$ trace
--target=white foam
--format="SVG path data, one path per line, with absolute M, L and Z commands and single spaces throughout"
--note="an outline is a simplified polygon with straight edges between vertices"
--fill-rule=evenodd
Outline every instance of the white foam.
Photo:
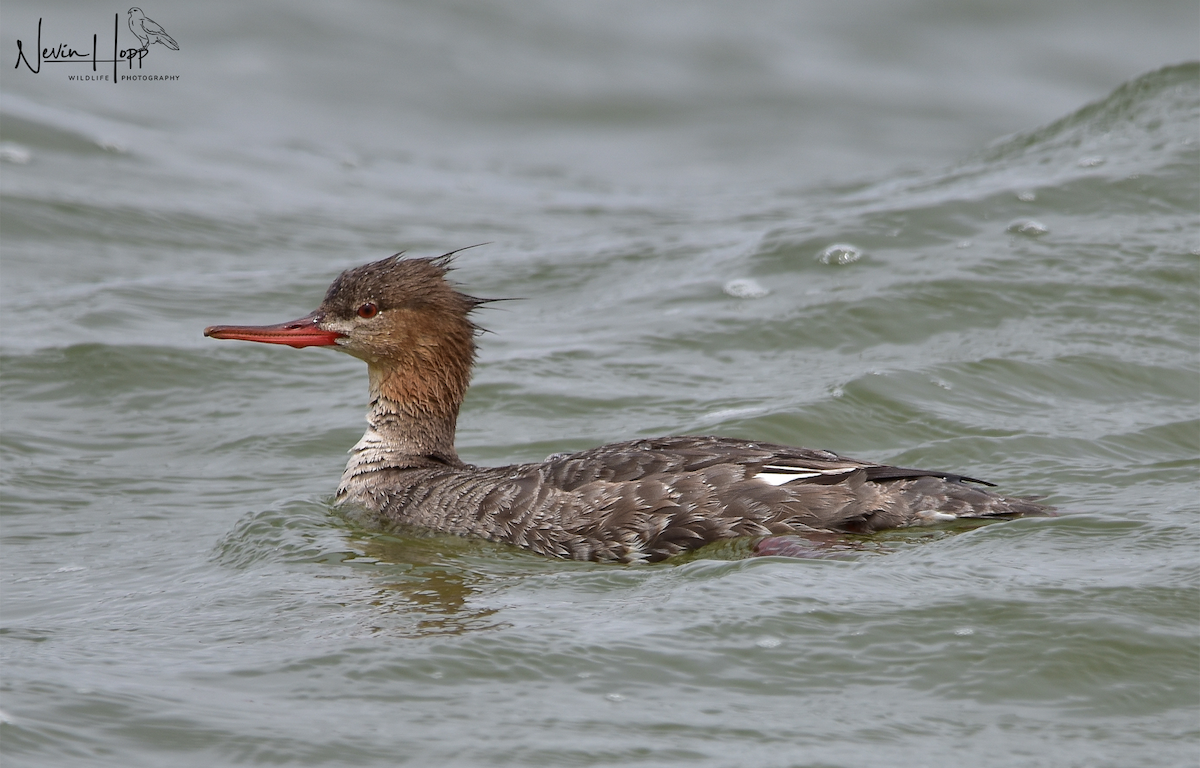
M 862 257 L 863 253 L 861 249 L 851 244 L 843 243 L 835 243 L 824 249 L 818 256 L 819 263 L 834 265 L 845 265 L 853 263 L 857 261 Z
M 745 278 L 741 278 L 728 281 L 723 288 L 723 292 L 731 296 L 739 298 L 754 299 L 765 297 L 771 292 L 753 279 Z

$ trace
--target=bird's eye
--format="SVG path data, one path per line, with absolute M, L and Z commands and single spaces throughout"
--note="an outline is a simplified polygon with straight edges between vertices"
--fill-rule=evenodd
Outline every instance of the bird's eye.
M 370 319 L 374 317 L 378 314 L 378 308 L 376 304 L 371 302 L 367 302 L 358 307 L 357 312 L 358 316 L 365 319 Z

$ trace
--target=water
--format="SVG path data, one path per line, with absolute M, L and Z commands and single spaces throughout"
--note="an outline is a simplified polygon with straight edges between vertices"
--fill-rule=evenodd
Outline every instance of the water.
M 1196 567 L 1200 247 L 1200 71 L 1191 3 L 1022 3 L 677 4 L 167 4 L 144 8 L 181 46 L 152 48 L 144 66 L 179 81 L 80 85 L 60 69 L 4 69 L 0 107 L 0 417 L 3 429 L 2 755 L 7 766 L 316 765 L 1183 766 L 1200 758 Z M 361 435 L 366 383 L 361 363 L 336 353 L 203 340 L 205 325 L 290 320 L 312 309 L 337 271 L 404 248 L 424 256 L 484 241 L 461 256 L 455 278 L 474 295 L 523 298 L 482 312 L 481 362 L 460 423 L 459 450 L 467 461 L 501 464 L 643 435 L 715 433 L 827 448 L 857 457 L 983 475 L 1010 493 L 1046 493 L 1061 518 L 850 539 L 830 559 L 747 558 L 740 542 L 653 567 L 555 562 L 482 541 L 381 535 L 346 522 L 329 505 L 347 450 Z M 89 42 L 119 12 L 90 4 L 7 2 L 0 51 L 12 63 L 16 38 Z

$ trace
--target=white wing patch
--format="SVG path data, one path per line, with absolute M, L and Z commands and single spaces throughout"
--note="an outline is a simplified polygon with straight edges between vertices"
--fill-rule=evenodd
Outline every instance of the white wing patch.
M 781 485 L 792 481 L 825 476 L 835 476 L 847 474 L 857 471 L 858 467 L 846 467 L 826 469 L 818 469 L 810 467 L 799 467 L 775 466 L 767 465 L 753 478 L 775 486 Z

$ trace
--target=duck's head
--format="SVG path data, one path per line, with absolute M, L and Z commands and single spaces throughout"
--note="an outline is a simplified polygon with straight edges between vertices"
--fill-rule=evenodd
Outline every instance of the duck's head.
M 288 345 L 294 347 L 331 346 L 368 362 L 373 389 L 406 400 L 419 393 L 434 400 L 461 402 L 475 355 L 474 338 L 479 329 L 469 318 L 470 311 L 485 301 L 458 292 L 446 279 L 452 254 L 435 258 L 403 258 L 397 255 L 345 271 L 334 280 L 317 310 L 297 320 L 268 326 L 212 326 L 205 329 L 204 336 Z

